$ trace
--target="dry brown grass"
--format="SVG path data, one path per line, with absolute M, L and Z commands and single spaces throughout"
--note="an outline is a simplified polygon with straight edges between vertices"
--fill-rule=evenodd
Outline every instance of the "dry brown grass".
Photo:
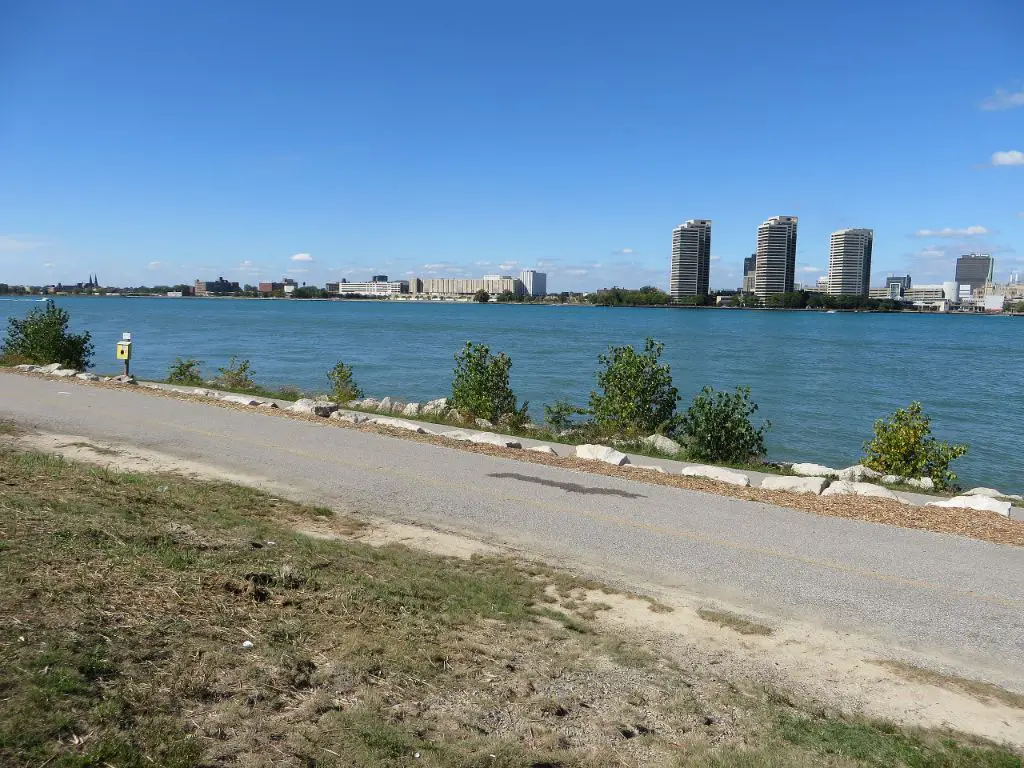
M 698 615 L 705 620 L 745 635 L 752 635 L 767 636 L 773 634 L 773 628 L 750 620 L 736 613 L 716 609 L 702 608 L 698 610 Z
M 935 507 L 908 505 L 885 499 L 855 496 L 822 496 L 740 487 L 705 479 L 625 469 L 593 461 L 554 457 L 529 451 L 466 443 L 434 435 L 423 435 L 370 424 L 353 425 L 345 422 L 292 413 L 283 409 L 259 409 L 260 414 L 311 422 L 332 427 L 370 432 L 530 463 L 554 466 L 583 473 L 601 475 L 774 505 L 824 516 L 845 518 L 901 527 L 957 535 L 1002 544 L 1024 546 L 1024 520 L 1007 519 L 995 513 Z M 172 399 L 185 400 L 252 413 L 253 408 L 175 392 L 98 382 L 92 383 L 68 379 L 72 385 L 119 388 Z M 18 375 L 34 376 L 30 374 L 14 372 Z
M 3 766 L 286 766 L 618 766 L 835 765 L 1020 766 L 1012 753 L 950 734 L 908 732 L 862 720 L 810 715 L 754 680 L 729 679 L 699 655 L 668 660 L 629 637 L 600 632 L 582 616 L 603 606 L 582 596 L 600 585 L 502 559 L 454 560 L 389 546 L 378 550 L 351 540 L 319 540 L 297 535 L 291 525 L 311 522 L 356 531 L 360 523 L 232 485 L 191 481 L 177 476 L 122 474 L 0 448 L 0 628 L 0 759 Z M 571 604 L 552 612 L 546 599 L 553 590 Z

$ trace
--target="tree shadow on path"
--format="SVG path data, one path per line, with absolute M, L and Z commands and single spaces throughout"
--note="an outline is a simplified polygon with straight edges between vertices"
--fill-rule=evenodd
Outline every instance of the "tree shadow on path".
M 588 487 L 577 483 L 559 482 L 517 473 L 491 473 L 488 477 L 503 479 L 511 479 L 561 489 L 569 493 L 574 493 L 584 495 L 596 495 L 617 496 L 630 499 L 647 498 L 643 495 L 615 489 L 595 487 Z

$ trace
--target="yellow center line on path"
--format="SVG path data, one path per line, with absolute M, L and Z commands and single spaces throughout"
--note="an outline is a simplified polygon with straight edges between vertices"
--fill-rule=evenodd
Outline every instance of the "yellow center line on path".
M 910 578 L 808 557 L 720 538 L 706 536 L 690 530 L 665 527 L 632 519 L 501 493 L 477 486 L 445 480 L 387 467 L 382 467 L 292 448 L 267 441 L 206 430 L 166 421 L 150 419 L 138 419 L 135 423 L 146 423 L 218 439 L 239 442 L 314 460 L 366 471 L 408 479 L 438 487 L 462 489 L 531 506 L 621 527 L 641 530 L 662 536 L 717 546 L 736 551 L 750 553 L 862 577 L 884 583 L 909 587 L 955 597 L 971 599 L 1012 608 L 1024 607 L 1024 601 L 988 595 L 969 590 L 950 588 L 923 580 Z M 96 408 L 112 415 L 116 413 L 104 408 Z

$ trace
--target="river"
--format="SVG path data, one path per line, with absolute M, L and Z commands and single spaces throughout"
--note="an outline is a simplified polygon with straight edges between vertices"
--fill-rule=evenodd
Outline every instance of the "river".
M 521 400 L 528 400 L 534 420 L 543 419 L 543 405 L 562 397 L 583 405 L 595 381 L 598 354 L 612 344 L 642 345 L 645 336 L 661 340 L 684 406 L 701 387 L 750 386 L 761 416 L 773 422 L 767 441 L 770 458 L 846 466 L 857 461 L 875 419 L 918 399 L 933 418 L 934 433 L 942 439 L 970 444 L 969 454 L 952 465 L 964 485 L 989 485 L 1007 492 L 1024 492 L 1024 471 L 1020 447 L 1024 442 L 1024 319 L 1001 316 L 599 308 L 592 307 L 392 302 L 61 297 L 56 302 L 70 311 L 74 328 L 90 330 L 96 345 L 95 370 L 115 371 L 114 345 L 124 330 L 134 334 L 133 372 L 143 378 L 163 379 L 175 356 L 204 360 L 204 374 L 210 376 L 233 355 L 251 360 L 257 382 L 269 386 L 293 384 L 303 388 L 327 390 L 326 371 L 340 359 L 351 365 L 366 394 L 421 401 L 448 394 L 454 353 L 469 339 L 512 356 L 512 385 Z M 0 316 L 21 316 L 34 305 L 25 300 L 2 300 Z

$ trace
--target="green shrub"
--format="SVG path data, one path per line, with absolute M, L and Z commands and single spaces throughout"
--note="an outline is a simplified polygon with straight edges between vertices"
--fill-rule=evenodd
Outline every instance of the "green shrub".
M 575 406 L 564 399 L 560 399 L 555 401 L 552 405 L 545 406 L 545 421 L 550 427 L 556 435 L 574 427 L 576 424 L 573 417 L 577 415 L 583 415 L 587 413 L 586 409 Z
M 256 386 L 251 377 L 252 371 L 249 359 L 238 361 L 236 356 L 232 356 L 227 366 L 218 369 L 219 374 L 213 383 L 220 388 L 232 390 L 253 390 Z
M 670 367 L 658 361 L 665 345 L 648 337 L 642 352 L 638 353 L 630 346 L 610 347 L 608 353 L 599 355 L 599 362 L 603 369 L 598 371 L 597 380 L 600 391 L 591 391 L 589 411 L 593 417 L 595 428 L 603 434 L 626 438 L 644 436 L 654 432 L 673 432 L 676 425 L 676 407 L 678 393 L 672 382 Z
M 473 301 L 479 303 L 488 303 L 490 300 L 490 296 L 488 292 L 484 289 L 480 289 L 474 294 Z
M 167 381 L 172 384 L 193 385 L 200 385 L 204 383 L 201 373 L 201 367 L 204 362 L 193 359 L 184 359 L 177 357 L 173 362 L 170 368 Z
M 331 396 L 334 403 L 343 404 L 362 397 L 363 393 L 355 381 L 351 367 L 339 361 L 333 369 L 326 374 L 331 386 Z
M 898 409 L 887 418 L 876 421 L 874 425 L 874 438 L 864 444 L 865 456 L 861 463 L 879 472 L 908 478 L 927 477 L 932 479 L 937 489 L 944 489 L 955 485 L 957 478 L 949 469 L 949 463 L 967 453 L 968 446 L 961 444 L 949 444 L 931 437 L 930 417 L 925 414 L 920 403 L 915 400 L 907 409 Z
M 765 452 L 764 435 L 770 427 L 770 422 L 766 421 L 757 428 L 750 419 L 759 407 L 750 400 L 750 387 L 738 387 L 734 393 L 719 391 L 705 386 L 695 398 L 680 420 L 679 435 L 686 446 L 687 456 L 697 461 L 738 464 L 746 463 L 763 456 Z
M 517 406 L 517 400 L 510 386 L 509 375 L 512 364 L 511 359 L 503 353 L 492 355 L 486 345 L 466 342 L 464 348 L 455 355 L 456 364 L 453 374 L 452 390 L 449 405 L 470 418 L 484 418 L 496 423 L 503 418 L 513 428 L 520 428 L 527 420 L 528 404 L 524 402 L 521 408 Z
M 94 349 L 89 332 L 74 334 L 69 331 L 70 316 L 66 310 L 57 307 L 51 299 L 44 306 L 31 309 L 23 319 L 9 318 L 6 338 L 0 348 L 0 360 L 10 364 L 21 363 L 43 365 L 57 362 L 65 367 L 80 370 L 87 368 L 91 361 Z

